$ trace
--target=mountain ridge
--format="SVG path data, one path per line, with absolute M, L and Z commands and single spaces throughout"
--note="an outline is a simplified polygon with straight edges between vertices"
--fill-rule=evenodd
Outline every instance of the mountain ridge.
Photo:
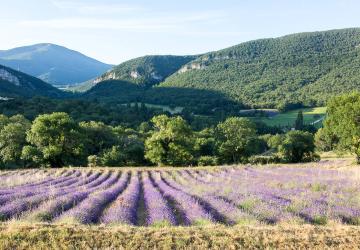
M 112 68 L 112 65 L 109 65 L 87 56 L 77 51 L 66 48 L 66 47 L 50 43 L 41 43 L 37 44 L 19 47 L 7 50 L 0 50 L 0 64 L 19 70 L 25 73 L 39 78 L 51 84 L 60 86 L 73 85 L 92 79 Z

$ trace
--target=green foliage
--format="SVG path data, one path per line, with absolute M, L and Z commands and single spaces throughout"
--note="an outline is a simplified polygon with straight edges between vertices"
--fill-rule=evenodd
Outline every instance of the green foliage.
M 248 161 L 251 164 L 266 164 L 277 163 L 281 162 L 281 159 L 276 155 L 254 155 L 249 158 Z
M 87 158 L 87 166 L 90 167 L 97 167 L 99 165 L 100 161 L 98 156 L 96 155 L 89 155 Z
M 287 162 L 293 163 L 300 162 L 306 162 L 316 160 L 319 158 L 314 152 L 315 150 L 314 137 L 311 133 L 307 132 L 299 131 L 295 130 L 287 133 L 283 141 L 279 147 L 279 152 L 283 155 L 283 159 Z
M 180 116 L 170 118 L 164 115 L 154 117 L 151 121 L 154 125 L 154 130 L 152 134 L 145 142 L 145 157 L 153 163 L 161 165 L 169 165 L 173 166 L 188 165 L 193 162 L 193 155 L 192 150 L 194 142 L 192 130 L 186 122 Z
M 238 163 L 246 160 L 249 156 L 257 151 L 256 142 L 257 142 L 255 124 L 249 120 L 245 118 L 232 117 L 227 119 L 222 123 L 219 124 L 216 129 L 217 133 L 217 148 L 219 156 L 222 161 L 226 163 Z
M 99 159 L 100 164 L 103 166 L 108 166 L 112 167 L 119 166 L 123 166 L 125 161 L 125 157 L 120 147 L 118 146 L 113 146 L 109 149 L 104 150 Z
M 360 61 L 358 44 L 360 44 L 360 29 L 354 28 L 321 32 L 303 33 L 290 35 L 274 39 L 263 39 L 247 42 L 222 50 L 205 54 L 192 61 L 185 66 L 189 69 L 183 73 L 176 73 L 167 78 L 165 82 L 159 85 L 163 87 L 192 88 L 200 90 L 210 90 L 219 92 L 227 96 L 231 99 L 255 107 L 269 107 L 285 109 L 304 106 L 323 105 L 329 98 L 340 93 L 345 93 L 353 90 L 360 89 Z
M 95 121 L 102 122 L 109 125 L 124 125 L 130 127 L 135 127 L 142 123 L 150 120 L 154 116 L 165 112 L 158 110 L 150 109 L 146 107 L 140 108 L 137 110 L 133 107 L 127 107 L 126 105 L 122 105 L 115 101 L 113 102 L 101 102 L 95 99 L 90 100 L 68 99 L 53 99 L 42 97 L 35 97 L 30 99 L 21 99 L 19 98 L 7 101 L 0 101 L 0 113 L 9 116 L 17 114 L 23 114 L 27 119 L 34 120 L 39 114 L 58 112 L 67 112 L 76 122 L 87 121 Z M 1 118 L 0 120 L 0 126 L 1 124 Z
M 267 141 L 267 144 L 269 148 L 274 149 L 278 149 L 279 147 L 283 142 L 285 138 L 286 137 L 282 134 L 275 134 L 277 135 L 270 136 Z
M 196 58 L 196 56 L 173 56 L 169 55 L 161 56 L 155 55 L 157 56 L 146 56 L 133 59 L 120 64 L 121 65 L 116 66 L 111 70 L 102 75 L 99 79 L 106 79 L 121 80 L 131 82 L 143 86 L 151 86 L 160 82 L 166 78 L 170 75 L 174 73 L 183 65 Z
M 176 166 L 193 165 L 215 165 L 223 163 L 236 163 L 243 162 L 262 163 L 277 162 L 277 155 L 272 155 L 277 147 L 285 147 L 283 141 L 287 141 L 283 135 L 273 135 L 269 134 L 257 136 L 255 124 L 246 118 L 232 117 L 219 124 L 216 128 L 207 128 L 197 132 L 192 130 L 186 121 L 179 116 L 173 117 L 162 115 L 153 117 L 151 124 L 143 123 L 138 130 L 121 126 L 110 126 L 100 122 L 90 121 L 77 123 L 66 113 L 57 112 L 38 116 L 32 123 L 20 115 L 13 116 L 9 118 L 0 114 L 0 166 L 4 168 L 19 167 L 56 167 L 72 165 L 93 167 L 100 166 L 140 166 L 154 164 Z M 315 159 L 314 155 L 305 152 L 302 160 L 307 161 Z M 298 137 L 287 143 L 292 146 L 293 141 L 299 142 Z M 260 153 L 264 154 L 265 158 L 258 156 L 250 157 Z
M 82 130 L 82 134 L 84 135 L 84 144 L 86 148 L 86 152 L 91 155 L 96 155 L 103 151 L 105 149 L 110 147 L 115 144 L 116 144 L 117 141 L 111 127 L 104 124 L 105 123 L 99 122 L 91 121 L 89 122 L 81 122 L 79 125 Z
M 73 121 L 67 113 L 53 113 L 51 114 L 46 114 L 38 116 L 34 121 L 27 135 L 27 141 L 36 147 L 42 154 L 45 163 L 53 167 L 59 167 L 76 163 L 80 164 L 82 160 L 81 156 L 82 156 L 84 146 L 82 143 L 82 136 L 78 124 Z
M 26 144 L 26 133 L 30 126 L 30 122 L 21 116 L 16 116 L 9 118 L 6 122 L 6 117 L 2 116 L 0 120 L 2 125 L 0 131 L 0 158 L 2 163 L 8 166 L 11 165 L 15 166 L 22 165 L 21 156 L 22 149 Z
M 203 130 L 197 133 L 196 132 L 196 137 L 194 147 L 195 152 L 200 156 L 205 156 L 214 155 L 216 151 L 216 142 L 214 137 L 215 135 L 214 129 L 207 128 Z
M 200 156 L 198 160 L 198 165 L 201 166 L 215 166 L 219 164 L 219 160 L 216 156 L 212 156 L 207 155 L 203 156 Z
M 332 134 L 326 131 L 328 131 L 327 128 L 320 128 L 315 135 L 315 143 L 317 150 L 324 152 L 327 152 L 332 150 L 335 149 L 336 144 L 338 139 L 337 138 L 336 136 L 330 135 Z
M 324 147 L 332 147 L 336 142 L 336 148 L 340 150 L 353 152 L 357 157 L 358 164 L 360 161 L 360 99 L 360 93 L 354 92 L 355 93 L 346 94 L 332 99 L 328 102 L 327 117 L 324 123 L 324 128 L 319 133 L 317 137 L 326 142 Z
M 44 161 L 42 153 L 35 147 L 33 146 L 27 145 L 23 147 L 21 153 L 21 158 L 24 162 L 26 167 L 39 167 L 43 165 L 44 165 Z
M 296 118 L 294 126 L 295 130 L 303 130 L 304 126 L 304 119 L 302 111 L 300 110 L 298 113 L 297 118 Z

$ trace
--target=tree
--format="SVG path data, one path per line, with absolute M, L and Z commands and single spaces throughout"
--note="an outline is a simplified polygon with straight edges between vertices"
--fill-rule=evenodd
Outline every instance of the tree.
M 321 132 L 323 138 L 325 137 L 327 141 L 331 141 L 336 143 L 336 149 L 342 151 L 349 151 L 355 154 L 357 159 L 357 163 L 360 164 L 360 92 L 356 92 L 348 94 L 333 98 L 328 102 L 327 109 L 327 116 L 324 122 L 324 127 Z
M 194 149 L 199 157 L 204 156 L 210 156 L 215 154 L 216 149 L 215 140 L 214 129 L 212 129 L 206 128 L 196 134 L 195 144 L 194 145 Z
M 26 133 L 30 126 L 30 122 L 24 119 L 9 123 L 2 128 L 0 132 L 0 158 L 4 164 L 13 164 L 17 165 L 21 164 L 21 157 L 22 149 L 26 144 Z
M 28 145 L 27 145 L 23 147 L 21 153 L 21 159 L 23 160 L 24 164 L 24 166 L 29 167 L 38 167 L 44 163 L 43 157 L 41 153 L 36 147 Z
M 248 119 L 244 118 L 232 117 L 227 119 L 222 123 L 219 124 L 216 129 L 217 133 L 217 145 L 219 157 L 226 163 L 237 163 L 241 162 L 245 160 L 257 150 L 256 146 L 255 148 L 253 143 L 257 141 L 256 133 L 255 124 Z
M 192 151 L 194 142 L 193 133 L 190 127 L 182 117 L 169 117 L 165 115 L 155 116 L 152 120 L 154 130 L 149 138 L 146 139 L 145 144 L 145 157 L 153 163 L 161 165 L 169 165 L 174 166 L 191 164 L 193 161 L 193 156 Z
M 123 166 L 125 161 L 125 159 L 124 155 L 121 150 L 119 146 L 113 146 L 109 149 L 105 149 L 102 153 L 99 160 L 102 166 Z
M 286 134 L 284 140 L 279 146 L 279 152 L 282 154 L 285 161 L 293 163 L 300 162 L 306 162 L 314 160 L 319 157 L 314 153 L 315 150 L 314 137 L 311 133 L 295 130 L 296 131 L 291 131 Z
M 267 144 L 269 148 L 274 149 L 278 149 L 281 144 L 284 140 L 284 134 L 278 134 L 274 135 L 270 136 L 271 137 L 267 140 Z
M 315 135 L 315 144 L 317 149 L 321 151 L 326 152 L 330 151 L 334 149 L 337 142 L 337 138 L 333 135 L 330 134 L 332 133 L 328 133 L 326 129 L 322 128 L 320 128 Z
M 304 126 L 303 112 L 300 110 L 298 113 L 297 117 L 295 121 L 295 125 L 294 126 L 295 130 L 303 130 Z
M 82 130 L 85 139 L 84 143 L 86 148 L 86 152 L 91 155 L 97 155 L 105 149 L 110 148 L 118 142 L 115 134 L 112 129 L 112 127 L 108 126 L 101 122 L 90 121 L 88 122 L 81 122 L 79 125 Z
M 34 121 L 27 135 L 27 141 L 37 148 L 38 151 L 41 152 L 44 162 L 53 167 L 59 167 L 70 164 L 78 164 L 83 163 L 82 155 L 83 151 L 82 136 L 78 124 L 74 122 L 72 118 L 67 113 L 57 112 L 59 113 L 46 114 L 38 116 Z

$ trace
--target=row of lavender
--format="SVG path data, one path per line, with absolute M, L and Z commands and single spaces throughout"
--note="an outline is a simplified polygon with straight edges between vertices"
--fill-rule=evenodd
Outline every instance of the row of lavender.
M 197 170 L 176 170 L 130 171 L 106 170 L 63 170 L 38 172 L 34 170 L 0 173 L 0 181 L 21 177 L 28 179 L 15 186 L 0 186 L 0 220 L 5 221 L 14 219 L 28 221 L 64 223 L 102 224 L 117 225 L 121 224 L 140 225 L 193 225 L 207 223 L 222 223 L 227 225 L 257 223 L 268 223 L 273 224 L 282 222 L 324 224 L 331 220 L 349 224 L 360 224 L 360 179 L 354 171 L 329 170 L 315 166 L 310 168 L 298 167 L 275 167 L 269 168 L 233 167 Z

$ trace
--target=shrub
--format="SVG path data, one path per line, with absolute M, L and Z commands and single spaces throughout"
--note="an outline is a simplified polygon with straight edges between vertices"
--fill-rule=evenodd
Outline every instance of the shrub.
M 109 149 L 104 150 L 100 158 L 100 162 L 102 166 L 120 166 L 124 165 L 124 156 L 122 152 L 121 151 L 119 146 L 114 146 Z
M 255 156 L 251 156 L 248 161 L 249 161 L 250 164 L 266 164 L 277 163 L 281 162 L 281 160 L 279 156 L 275 155 L 266 156 L 260 155 L 253 155 Z
M 218 158 L 214 156 L 202 156 L 200 157 L 199 157 L 198 161 L 198 165 L 201 166 L 213 166 L 218 165 Z
M 99 162 L 99 160 L 98 156 L 94 155 L 90 155 L 87 157 L 88 167 L 94 167 L 98 166 Z
M 300 162 L 307 162 L 320 159 L 314 152 L 315 151 L 314 136 L 308 132 L 298 131 L 294 130 L 296 131 L 291 131 L 286 134 L 285 138 L 279 147 L 279 151 L 282 155 L 285 162 L 289 162 L 293 163 Z

